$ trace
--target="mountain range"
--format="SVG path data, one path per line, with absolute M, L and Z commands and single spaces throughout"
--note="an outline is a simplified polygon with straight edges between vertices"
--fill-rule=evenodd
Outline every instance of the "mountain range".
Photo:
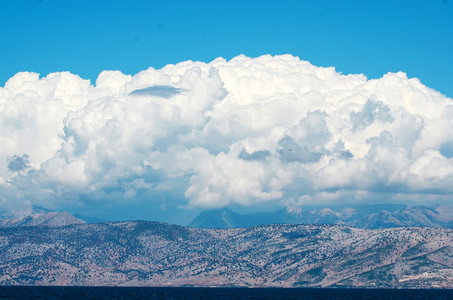
M 190 227 L 199 228 L 238 228 L 269 224 L 331 224 L 346 225 L 366 229 L 378 229 L 398 227 L 432 227 L 453 228 L 453 207 L 435 205 L 430 207 L 424 206 L 408 206 L 400 204 L 378 204 L 376 205 L 361 205 L 337 207 L 288 207 L 272 212 L 262 212 L 247 214 L 239 214 L 227 208 L 221 209 L 204 211 L 189 224 Z M 34 226 L 38 225 L 53 226 L 62 226 L 89 223 L 101 223 L 106 221 L 99 218 L 89 217 L 79 214 L 72 215 L 67 212 L 54 211 L 37 206 L 32 206 L 27 208 L 11 211 L 0 211 L 0 227 Z
M 0 285 L 136 286 L 297 287 L 373 287 L 396 288 L 453 288 L 453 229 L 422 227 L 407 227 L 373 230 L 337 225 L 306 225 L 274 224 L 243 228 L 223 229 L 202 229 L 145 221 L 131 221 L 72 225 L 56 227 L 44 226 L 8 227 L 0 228 Z
M 338 224 L 367 229 L 378 229 L 398 227 L 434 227 L 453 228 L 453 208 L 439 205 L 435 205 L 431 207 L 423 206 L 410 206 L 395 204 L 380 204 L 376 205 L 361 205 L 337 207 L 316 207 L 312 208 L 290 207 L 285 208 L 272 212 L 264 212 L 241 215 L 227 208 L 222 209 L 205 211 L 193 220 L 189 226 L 197 228 L 237 228 L 254 226 L 266 224 Z

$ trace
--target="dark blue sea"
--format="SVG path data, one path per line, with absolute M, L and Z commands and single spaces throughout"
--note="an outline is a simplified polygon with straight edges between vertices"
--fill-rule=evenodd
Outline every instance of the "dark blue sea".
M 345 299 L 349 300 L 358 299 L 428 299 L 432 300 L 443 299 L 453 299 L 453 290 L 421 290 L 367 289 L 348 289 L 286 288 L 181 288 L 166 287 L 164 288 L 158 287 L 44 287 L 12 286 L 0 286 L 0 299 Z

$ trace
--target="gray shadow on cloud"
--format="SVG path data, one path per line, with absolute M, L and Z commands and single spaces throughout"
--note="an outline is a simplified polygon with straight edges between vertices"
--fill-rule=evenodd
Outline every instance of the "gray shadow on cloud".
M 243 160 L 250 161 L 262 161 L 266 159 L 270 154 L 271 153 L 267 150 L 262 150 L 249 153 L 244 149 L 243 149 L 239 155 L 239 158 Z
M 366 127 L 370 125 L 376 120 L 383 122 L 393 122 L 394 119 L 389 108 L 383 102 L 379 101 L 375 101 L 368 99 L 366 103 L 360 112 L 350 112 L 350 119 L 355 129 L 360 128 Z
M 14 172 L 16 172 L 24 170 L 28 168 L 29 168 L 29 156 L 26 154 L 25 154 L 21 156 L 15 155 L 11 156 L 7 158 L 8 164 L 8 169 Z
M 335 144 L 333 149 L 333 154 L 337 156 L 338 158 L 346 160 L 353 158 L 354 156 L 349 150 L 345 149 L 344 141 L 340 139 Z
M 280 156 L 281 160 L 289 162 L 293 162 L 298 161 L 304 163 L 310 163 L 319 161 L 323 154 L 322 153 L 314 152 L 310 151 L 307 147 L 303 147 L 298 144 L 293 138 L 289 136 L 284 136 L 279 142 L 280 149 L 277 151 Z

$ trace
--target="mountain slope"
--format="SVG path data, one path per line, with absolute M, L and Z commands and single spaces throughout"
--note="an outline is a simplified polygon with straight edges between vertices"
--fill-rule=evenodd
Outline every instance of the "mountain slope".
M 85 222 L 86 223 L 101 223 L 106 222 L 106 220 L 99 218 L 95 217 L 91 217 L 83 215 L 79 213 L 75 213 L 77 214 L 73 214 L 74 217 Z
M 191 222 L 191 227 L 204 228 L 235 228 L 242 227 L 242 224 L 245 222 L 244 217 L 226 208 L 219 210 L 211 210 L 203 212 L 196 218 Z
M 0 229 L 0 284 L 69 285 L 185 286 L 219 286 L 332 287 L 337 286 L 360 287 L 414 287 L 419 288 L 442 287 L 453 288 L 453 230 L 438 228 L 397 228 L 378 230 L 367 230 L 338 225 L 269 225 L 236 229 L 199 229 L 152 222 L 139 221 L 51 227 L 42 226 L 7 228 Z

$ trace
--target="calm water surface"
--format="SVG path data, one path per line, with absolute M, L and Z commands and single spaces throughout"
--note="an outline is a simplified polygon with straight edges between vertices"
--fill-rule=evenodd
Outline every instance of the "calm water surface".
M 320 289 L 304 288 L 290 289 L 268 288 L 176 288 L 167 287 L 165 288 L 145 287 L 30 287 L 4 286 L 0 288 L 0 299 L 346 299 L 350 300 L 357 299 L 428 299 L 432 300 L 436 299 L 453 299 L 453 290 L 400 290 L 378 289 Z

